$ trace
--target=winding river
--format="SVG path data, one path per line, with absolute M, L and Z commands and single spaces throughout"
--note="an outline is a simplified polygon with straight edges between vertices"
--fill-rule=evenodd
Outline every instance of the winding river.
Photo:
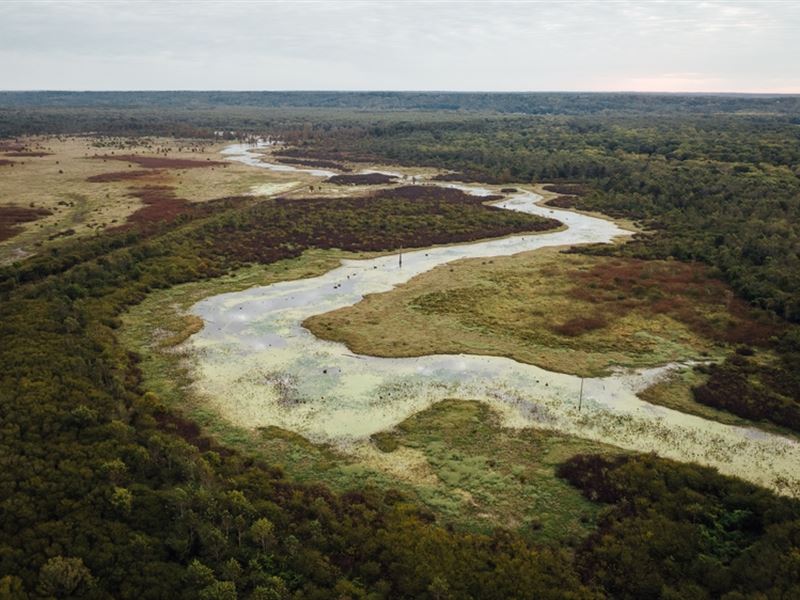
M 382 358 L 352 354 L 343 344 L 318 339 L 300 324 L 309 317 L 357 303 L 366 294 L 385 292 L 415 276 L 453 260 L 511 255 L 544 247 L 609 241 L 627 233 L 612 222 L 586 215 L 539 206 L 540 195 L 522 190 L 496 203 L 503 208 L 557 218 L 568 227 L 562 230 L 403 253 L 401 266 L 397 255 L 363 260 L 343 260 L 341 266 L 319 277 L 281 283 L 205 298 L 190 309 L 205 320 L 205 327 L 186 342 L 192 351 L 195 387 L 222 416 L 238 425 L 250 428 L 272 425 L 295 431 L 315 441 L 333 443 L 346 450 L 376 432 L 392 428 L 416 412 L 447 398 L 479 399 L 497 409 L 506 426 L 548 428 L 638 451 L 650 451 L 681 461 L 696 461 L 790 495 L 800 495 L 800 445 L 796 440 L 747 427 L 730 426 L 644 402 L 635 395 L 670 370 L 684 367 L 672 365 L 584 380 L 501 357 L 469 355 L 432 355 L 413 358 Z M 260 168 L 301 172 L 327 178 L 334 172 L 268 163 L 256 145 L 233 145 L 223 151 L 229 159 Z M 487 188 L 457 184 L 437 184 L 457 187 L 480 197 L 497 193 Z

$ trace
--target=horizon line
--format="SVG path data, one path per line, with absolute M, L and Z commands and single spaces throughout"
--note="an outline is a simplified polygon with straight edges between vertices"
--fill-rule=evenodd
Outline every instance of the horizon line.
M 171 89 L 163 88 L 141 89 L 69 89 L 47 88 L 32 88 L 30 89 L 0 89 L 0 93 L 133 93 L 151 92 L 160 93 L 166 92 L 179 93 L 318 93 L 406 93 L 433 94 L 438 93 L 459 94 L 618 94 L 669 95 L 691 95 L 714 96 L 739 95 L 758 96 L 800 96 L 800 90 L 789 92 L 763 91 L 698 91 L 684 90 L 680 91 L 623 89 L 593 90 L 560 90 L 556 89 L 536 90 L 472 90 L 414 89 L 211 89 Z

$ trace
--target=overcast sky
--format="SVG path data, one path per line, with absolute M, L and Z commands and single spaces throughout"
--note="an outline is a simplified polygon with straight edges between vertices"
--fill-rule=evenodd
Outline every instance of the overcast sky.
M 517 91 L 562 90 L 715 91 L 800 93 L 800 0 L 700 2 L 655 1 L 593 2 L 359 2 L 354 1 L 280 2 L 162 2 L 132 1 L 59 2 L 6 0 L 0 4 L 0 89 L 46 89 L 417 90 L 490 90 Z

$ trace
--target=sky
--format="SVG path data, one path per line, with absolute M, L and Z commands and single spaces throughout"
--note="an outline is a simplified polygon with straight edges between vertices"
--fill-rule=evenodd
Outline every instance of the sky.
M 28 1 L 5 0 L 0 5 L 0 90 L 104 90 L 440 90 L 463 91 L 624 91 L 800 93 L 800 0 L 683 2 L 666 0 L 632 1 L 490 2 L 341 1 L 288 2 L 242 1 Z

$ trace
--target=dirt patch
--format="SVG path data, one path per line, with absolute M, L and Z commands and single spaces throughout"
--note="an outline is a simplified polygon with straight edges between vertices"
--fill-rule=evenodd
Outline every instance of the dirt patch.
M 157 170 L 135 170 L 131 171 L 126 171 L 112 172 L 91 176 L 86 179 L 87 182 L 98 183 L 117 182 L 119 181 L 134 180 L 144 177 L 161 175 L 161 171 Z
M 52 214 L 49 210 L 38 208 L 32 208 L 8 206 L 0 206 L 0 241 L 8 239 L 19 233 L 22 229 L 20 225 L 27 222 L 34 221 L 38 219 Z
M 195 315 L 188 314 L 183 316 L 183 325 L 181 329 L 161 339 L 159 343 L 161 347 L 168 348 L 176 346 L 182 343 L 192 335 L 200 331 L 204 326 L 204 321 Z
M 362 465 L 386 472 L 394 478 L 419 486 L 436 486 L 442 484 L 432 469 L 424 453 L 419 449 L 399 446 L 389 453 L 380 450 L 368 443 L 363 443 L 352 449 L 353 455 L 357 457 Z
M 205 161 L 189 159 L 184 159 L 136 155 L 103 155 L 101 156 L 92 157 L 93 159 L 112 160 L 134 163 L 144 168 L 151 169 L 180 169 L 203 168 L 219 166 L 222 167 L 227 167 L 228 163 L 220 161 L 207 160 Z
M 328 178 L 326 182 L 338 185 L 383 185 L 396 183 L 396 177 L 380 173 L 371 173 L 367 174 L 338 175 Z

